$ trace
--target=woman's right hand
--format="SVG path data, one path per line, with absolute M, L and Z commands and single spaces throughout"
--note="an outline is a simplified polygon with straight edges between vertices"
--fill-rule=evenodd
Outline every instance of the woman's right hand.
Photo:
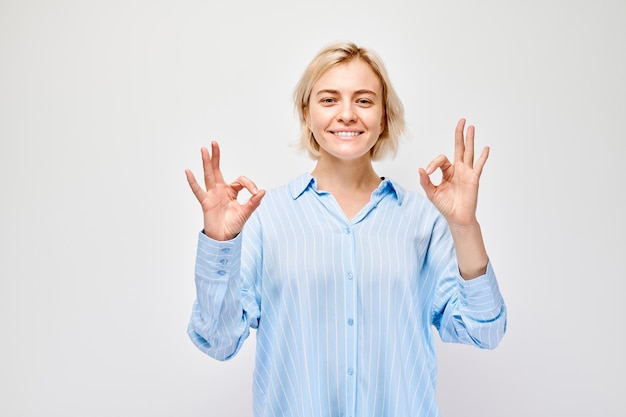
M 217 142 L 212 142 L 211 156 L 205 147 L 201 148 L 204 174 L 205 190 L 198 184 L 193 174 L 189 169 L 185 170 L 187 180 L 193 193 L 201 204 L 204 218 L 204 234 L 213 239 L 223 241 L 232 239 L 240 233 L 245 223 L 253 212 L 259 205 L 265 193 L 264 189 L 259 191 L 254 183 L 243 175 L 228 185 L 224 180 L 220 168 L 220 151 Z M 252 194 L 248 201 L 241 205 L 237 199 L 237 195 L 244 188 Z

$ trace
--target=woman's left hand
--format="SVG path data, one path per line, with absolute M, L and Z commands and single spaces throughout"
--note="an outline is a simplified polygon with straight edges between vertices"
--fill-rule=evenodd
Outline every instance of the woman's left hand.
M 460 119 L 456 127 L 454 160 L 452 164 L 445 155 L 440 155 L 431 161 L 426 168 L 419 168 L 420 182 L 427 196 L 446 219 L 450 226 L 468 227 L 476 224 L 476 212 L 479 181 L 483 167 L 488 158 L 489 148 L 485 147 L 476 161 L 474 163 L 474 126 L 469 126 L 465 135 L 465 119 Z M 429 176 L 438 169 L 442 170 L 442 179 L 440 185 L 434 185 Z

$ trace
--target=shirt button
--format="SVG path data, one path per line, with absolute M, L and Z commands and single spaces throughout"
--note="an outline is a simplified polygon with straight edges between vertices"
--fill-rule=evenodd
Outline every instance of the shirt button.
M 345 230 L 345 234 L 350 234 L 351 232 L 350 228 L 346 228 Z
M 347 275 L 347 279 L 350 280 L 354 279 L 353 278 L 353 274 L 352 273 L 348 273 Z
M 230 248 L 223 248 L 222 247 L 221 252 L 226 254 L 230 253 Z
M 349 376 L 350 375 L 353 375 L 354 371 L 353 368 L 348 368 L 347 372 Z
M 222 276 L 226 275 L 226 272 L 224 270 L 220 270 L 216 273 L 218 273 L 218 275 Z
M 354 320 L 351 318 L 349 319 L 348 320 L 348 325 L 351 326 L 354 324 Z
M 218 262 L 222 265 L 224 265 L 224 266 L 228 264 L 228 260 L 226 259 L 222 259 Z

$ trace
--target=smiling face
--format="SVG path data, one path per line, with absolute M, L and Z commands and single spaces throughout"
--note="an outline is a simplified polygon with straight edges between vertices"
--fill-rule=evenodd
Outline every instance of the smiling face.
M 384 126 L 384 111 L 382 85 L 380 79 L 368 64 L 358 59 L 330 67 L 313 86 L 306 114 L 306 122 L 320 148 L 320 158 L 334 158 L 344 160 L 354 160 L 364 158 L 371 159 L 370 151 L 380 136 Z

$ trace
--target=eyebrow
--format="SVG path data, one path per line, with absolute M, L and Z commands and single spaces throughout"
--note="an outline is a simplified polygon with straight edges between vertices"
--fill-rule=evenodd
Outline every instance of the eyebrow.
M 315 95 L 317 96 L 321 94 L 339 94 L 341 93 L 337 90 L 331 89 L 325 89 L 318 91 Z M 378 96 L 377 95 L 374 91 L 367 89 L 362 89 L 354 92 L 353 95 L 370 94 L 374 96 Z

